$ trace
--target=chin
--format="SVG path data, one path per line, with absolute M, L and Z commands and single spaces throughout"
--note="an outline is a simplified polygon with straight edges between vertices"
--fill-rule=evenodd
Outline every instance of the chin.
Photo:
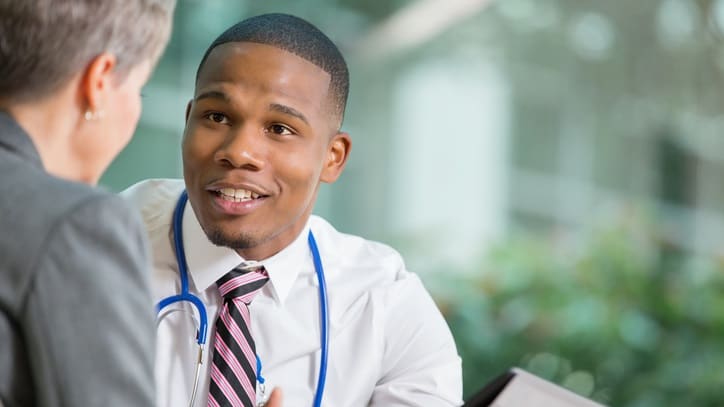
M 229 233 L 226 233 L 218 229 L 214 229 L 206 234 L 210 242 L 217 246 L 226 247 L 236 250 L 243 250 L 255 247 L 258 243 L 258 241 L 252 237 L 241 234 L 233 235 Z

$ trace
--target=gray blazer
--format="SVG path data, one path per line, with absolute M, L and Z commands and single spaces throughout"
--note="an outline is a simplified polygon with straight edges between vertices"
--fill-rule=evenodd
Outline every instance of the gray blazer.
M 155 320 L 149 282 L 150 259 L 140 219 L 120 197 L 86 185 L 58 179 L 44 171 L 40 158 L 30 138 L 7 113 L 0 112 L 0 405 L 8 406 L 152 406 L 154 402 L 154 375 Z

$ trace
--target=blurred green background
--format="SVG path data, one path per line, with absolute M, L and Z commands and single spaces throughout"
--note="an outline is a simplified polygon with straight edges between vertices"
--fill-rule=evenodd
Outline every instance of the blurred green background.
M 724 0 L 266 0 L 179 0 L 172 41 L 144 93 L 144 112 L 135 138 L 102 179 L 102 184 L 116 191 L 149 177 L 179 177 L 181 169 L 179 146 L 186 103 L 192 95 L 195 69 L 209 42 L 235 21 L 264 12 L 288 12 L 311 20 L 339 44 L 350 65 L 352 85 L 344 129 L 353 135 L 352 157 L 340 182 L 323 188 L 316 210 L 341 230 L 389 243 L 401 251 L 410 270 L 420 273 L 446 315 L 463 358 L 465 397 L 511 366 L 519 366 L 611 406 L 724 406 L 724 53 Z

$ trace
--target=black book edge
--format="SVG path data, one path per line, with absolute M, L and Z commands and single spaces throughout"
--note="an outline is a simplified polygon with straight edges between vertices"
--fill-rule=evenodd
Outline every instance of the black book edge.
M 466 401 L 463 407 L 487 407 L 495 400 L 516 374 L 516 373 L 510 370 L 498 376 L 487 384 L 487 385 Z

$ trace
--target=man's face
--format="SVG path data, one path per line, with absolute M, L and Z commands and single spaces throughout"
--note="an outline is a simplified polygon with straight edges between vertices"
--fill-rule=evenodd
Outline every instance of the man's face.
M 336 131 L 336 119 L 330 112 L 328 97 L 330 75 L 307 60 L 272 46 L 253 43 L 242 42 L 219 45 L 210 53 L 199 74 L 194 100 L 190 103 L 182 148 L 185 180 L 191 205 L 204 231 L 213 243 L 234 248 L 245 258 L 259 260 L 272 256 L 292 242 L 302 230 L 312 210 L 320 182 L 334 182 L 341 172 L 350 147 L 349 136 Z

